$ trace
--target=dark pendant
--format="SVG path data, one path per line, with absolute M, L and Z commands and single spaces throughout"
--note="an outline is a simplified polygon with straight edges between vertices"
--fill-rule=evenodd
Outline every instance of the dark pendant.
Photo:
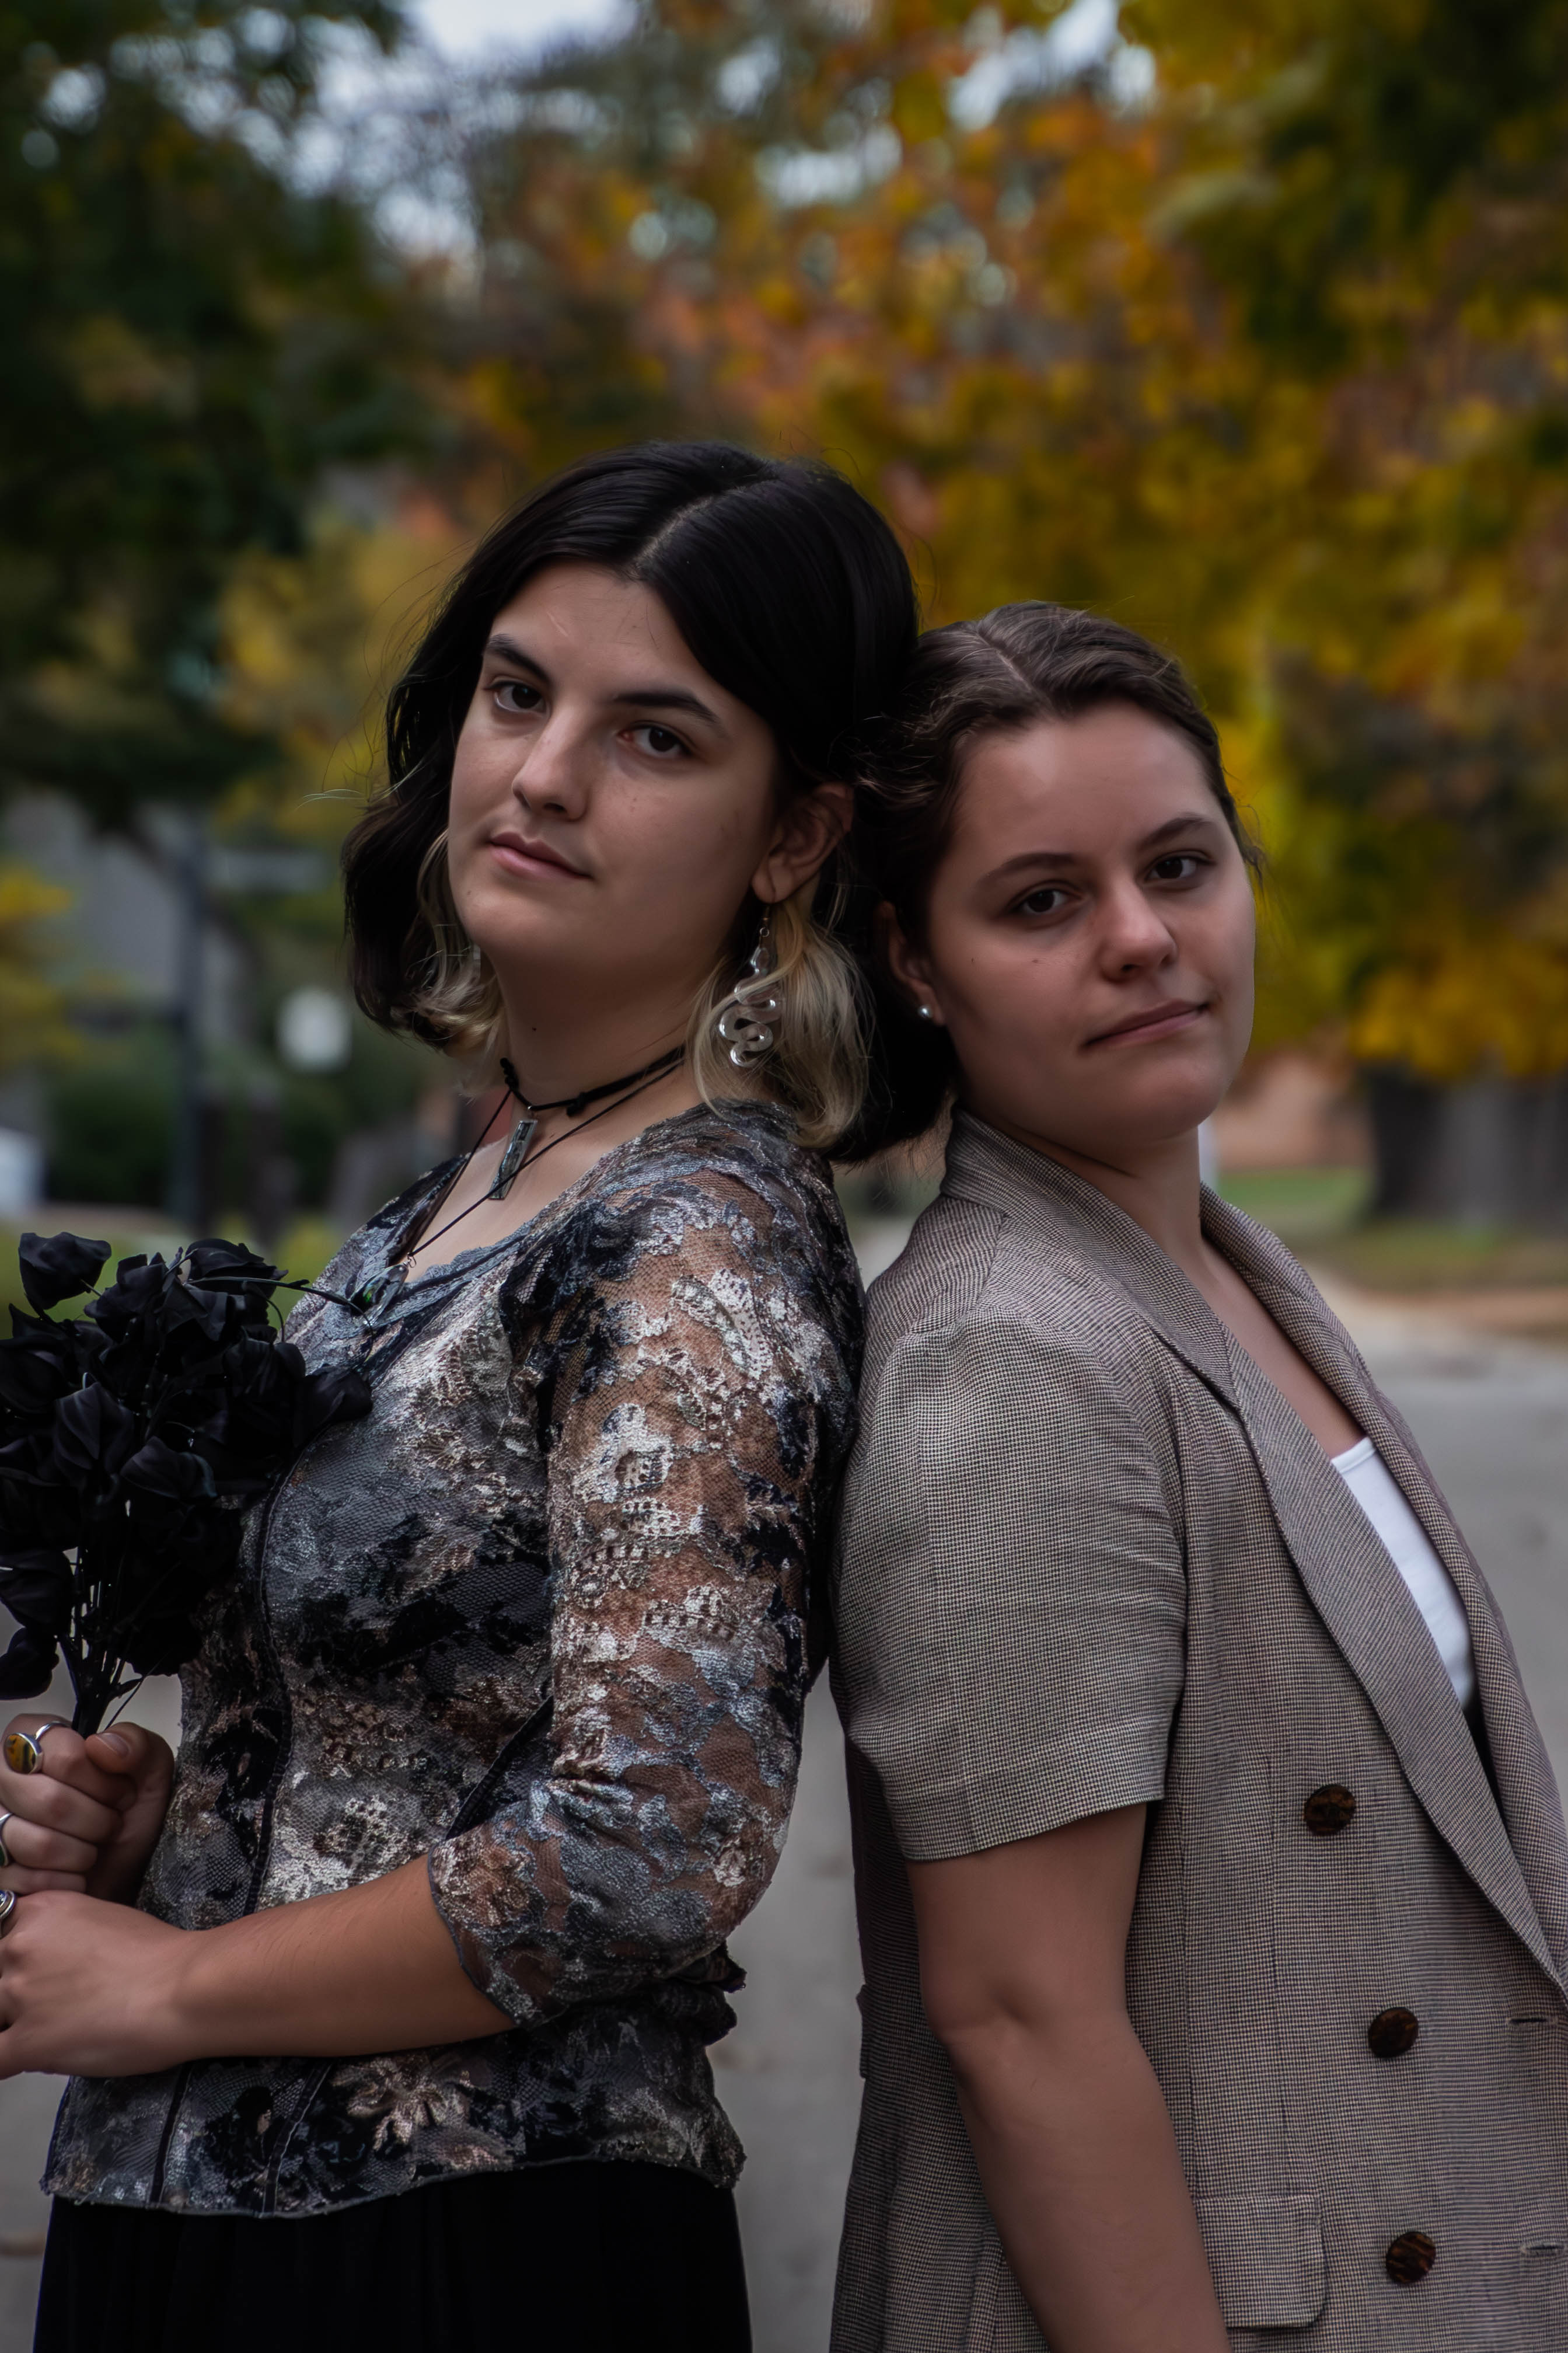
M 495 1180 L 487 1198 L 502 1198 L 521 1169 L 538 1124 L 537 1119 L 523 1116 L 516 1123 L 502 1155 Z

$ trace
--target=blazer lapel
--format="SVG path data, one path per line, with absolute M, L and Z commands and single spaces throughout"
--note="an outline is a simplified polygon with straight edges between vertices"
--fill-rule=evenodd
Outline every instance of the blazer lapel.
M 943 1188 L 1017 1217 L 1026 1233 L 1046 1224 L 1052 1250 L 1077 1249 L 1100 1280 L 1109 1278 L 1126 1291 L 1158 1334 L 1234 1410 L 1236 1399 L 1223 1328 L 1194 1285 L 1139 1225 L 1100 1190 L 1057 1163 L 960 1112 L 954 1116 Z
M 1409 1781 L 1439 1833 L 1499 1911 L 1560 1984 L 1568 1979 L 1568 1842 L 1554 1780 L 1496 1601 L 1404 1423 L 1378 1391 L 1355 1348 L 1305 1274 L 1279 1243 L 1225 1205 L 1212 1204 L 1205 1223 L 1298 1349 L 1370 1435 L 1452 1577 L 1469 1622 L 1479 1692 L 1497 1782 L 1496 1798 L 1449 1681 L 1409 1590 L 1322 1451 L 1246 1353 L 1231 1344 L 1238 1404 L 1279 1525 L 1312 1599 L 1384 1725 Z

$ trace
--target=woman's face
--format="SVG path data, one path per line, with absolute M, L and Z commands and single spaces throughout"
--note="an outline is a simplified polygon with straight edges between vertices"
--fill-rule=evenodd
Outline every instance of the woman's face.
M 952 844 L 931 890 L 927 940 L 918 948 L 895 931 L 889 944 L 897 976 L 949 1029 L 962 1071 L 962 1093 L 975 1112 L 1008 1131 L 1118 1167 L 1194 1129 L 1222 1098 L 1247 1048 L 1253 1012 L 1254 909 L 1247 870 L 1194 754 L 1181 735 L 1134 707 L 1121 704 L 981 739 L 965 765 Z
M 703 672 L 654 593 L 595 566 L 558 565 L 540 574 L 496 617 L 454 758 L 447 858 L 458 914 L 503 980 L 515 974 L 532 996 L 568 1000 L 580 1017 L 602 1006 L 647 1008 L 651 1039 L 682 1024 L 752 890 L 770 903 L 784 898 L 822 864 L 848 819 L 848 789 L 826 786 L 780 807 L 775 744 L 766 723 Z

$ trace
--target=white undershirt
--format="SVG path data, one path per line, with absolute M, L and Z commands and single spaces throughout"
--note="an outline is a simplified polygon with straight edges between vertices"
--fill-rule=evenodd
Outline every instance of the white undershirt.
M 1370 1437 L 1364 1437 L 1358 1444 L 1331 1459 L 1405 1580 L 1430 1631 L 1461 1705 L 1468 1708 L 1475 1691 L 1473 1655 L 1467 1616 L 1453 1582 Z

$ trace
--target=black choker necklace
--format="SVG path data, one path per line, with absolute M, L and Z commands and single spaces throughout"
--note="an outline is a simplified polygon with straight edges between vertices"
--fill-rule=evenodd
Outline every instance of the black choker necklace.
M 516 1122 L 502 1155 L 489 1198 L 503 1197 L 522 1165 L 542 1113 L 563 1108 L 572 1117 L 577 1117 L 591 1104 L 652 1079 L 683 1059 L 685 1048 L 679 1045 L 638 1070 L 601 1085 L 552 1102 L 534 1103 L 523 1095 L 513 1064 L 505 1057 L 500 1058 L 500 1067 L 509 1092 L 521 1108 L 523 1115 Z
M 531 1104 L 521 1093 L 512 1065 L 503 1058 L 500 1062 L 509 1091 L 524 1111 L 509 1140 L 495 1181 L 488 1192 L 438 1229 L 406 1248 L 406 1256 L 429 1248 L 487 1200 L 502 1198 L 527 1160 L 528 1149 L 542 1112 L 560 1108 L 574 1114 L 606 1096 L 640 1093 L 684 1057 L 684 1047 L 678 1047 L 630 1075 L 553 1103 Z M 489 1135 L 501 1109 L 499 1105 L 481 1134 L 441 1191 L 429 1214 L 436 1215 Z M 552 1139 L 531 1156 L 535 1161 L 620 1105 L 609 1104 Z M 374 1308 L 379 1285 L 369 1282 L 349 1303 L 356 1314 Z

